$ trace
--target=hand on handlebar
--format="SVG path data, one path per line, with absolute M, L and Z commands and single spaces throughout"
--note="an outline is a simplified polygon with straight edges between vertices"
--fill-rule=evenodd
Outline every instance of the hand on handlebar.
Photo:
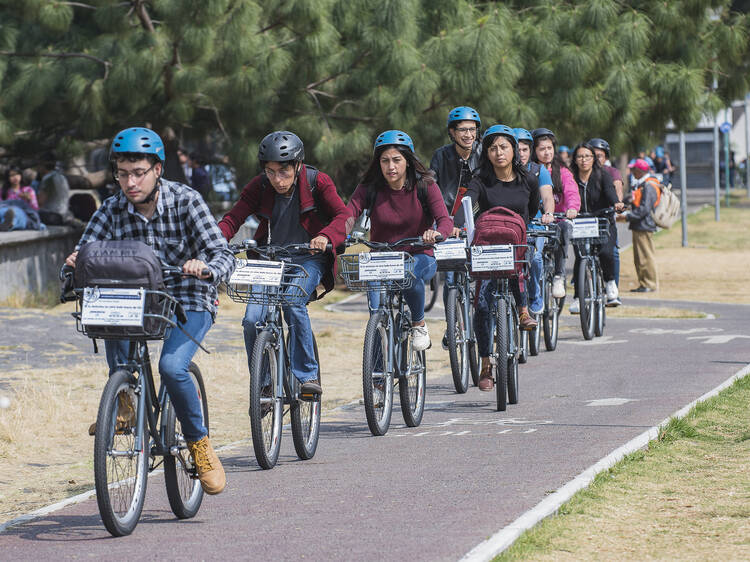
M 184 275 L 191 275 L 201 279 L 210 279 L 212 276 L 211 272 L 203 261 L 196 259 L 191 259 L 184 263 L 182 267 L 182 271 Z
M 66 265 L 72 268 L 75 268 L 77 255 L 78 253 L 79 252 L 75 251 L 68 256 L 65 261 L 65 265 Z
M 576 218 L 578 214 L 578 210 L 573 208 L 569 208 L 571 209 L 566 210 L 565 215 L 566 218 L 571 220 Z
M 459 228 L 454 226 L 450 235 L 451 238 L 459 238 L 464 230 L 464 229 Z
M 625 208 L 625 204 L 621 201 L 619 202 L 617 202 L 614 206 L 614 208 L 617 213 L 622 213 Z
M 423 243 L 433 244 L 437 242 L 442 241 L 442 234 L 439 232 L 431 229 L 427 229 L 422 236 Z
M 329 245 L 329 241 L 327 237 L 322 235 L 319 235 L 312 239 L 309 243 L 311 253 L 321 252 L 325 252 Z

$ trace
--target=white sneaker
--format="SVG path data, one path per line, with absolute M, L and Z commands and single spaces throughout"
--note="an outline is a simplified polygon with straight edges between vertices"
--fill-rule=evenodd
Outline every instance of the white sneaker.
M 619 294 L 618 288 L 614 279 L 606 283 L 606 295 L 607 301 L 613 301 L 618 298 Z
M 580 305 L 579 300 L 580 299 L 576 298 L 571 302 L 569 309 L 570 313 L 573 314 L 579 314 L 580 312 Z
M 563 298 L 566 294 L 565 289 L 565 285 L 563 276 L 559 275 L 555 275 L 553 279 L 552 290 L 552 296 L 555 298 Z
M 423 351 L 427 349 L 431 346 L 431 343 L 428 331 L 426 325 L 421 326 L 412 326 L 412 345 L 414 350 L 419 351 Z

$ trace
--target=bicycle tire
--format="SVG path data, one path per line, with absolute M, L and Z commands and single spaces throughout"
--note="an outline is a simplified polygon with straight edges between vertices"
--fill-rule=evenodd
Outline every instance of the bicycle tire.
M 386 362 L 388 354 L 387 318 L 385 312 L 379 312 L 372 315 L 368 321 L 365 333 L 363 349 L 363 393 L 365 410 L 368 426 L 372 434 L 376 436 L 385 435 L 389 428 L 393 404 L 393 374 L 386 371 Z
M 518 346 L 518 363 L 524 364 L 527 362 L 529 354 L 530 338 L 530 332 L 523 331 L 518 339 L 515 340 Z
M 182 462 L 178 461 L 171 453 L 164 456 L 164 476 L 167 495 L 171 509 L 176 517 L 180 519 L 189 519 L 196 515 L 201 505 L 204 493 L 200 482 L 197 477 L 192 457 L 188 449 L 181 430 L 181 426 L 171 401 L 167 396 L 163 418 L 163 440 L 167 448 L 171 452 L 173 447 L 177 447 L 177 454 L 181 456 Z M 209 430 L 209 420 L 207 398 L 203 379 L 198 366 L 191 362 L 188 368 L 189 373 L 198 393 L 202 410 L 203 424 Z
M 506 317 L 507 309 L 507 302 L 502 298 L 498 298 L 496 305 L 495 316 L 495 350 L 496 358 L 494 367 L 495 375 L 495 383 L 497 406 L 497 411 L 505 411 L 507 406 L 508 372 L 508 361 L 507 352 L 509 339 L 507 331 Z
M 472 382 L 474 386 L 478 386 L 480 371 L 479 365 L 478 348 L 475 340 L 468 343 L 469 360 L 470 370 Z
M 552 278 L 548 276 L 545 281 L 545 307 L 542 316 L 542 324 L 544 336 L 545 347 L 547 351 L 555 351 L 558 337 L 559 319 L 559 312 L 561 309 L 563 299 L 557 299 L 552 296 Z
M 424 313 L 429 312 L 434 306 L 436 302 L 439 290 L 438 274 L 436 273 L 425 286 L 425 300 Z
M 533 316 L 537 322 L 537 326 L 532 331 L 528 332 L 528 338 L 529 344 L 528 351 L 530 356 L 537 356 L 541 350 L 542 328 L 542 314 L 538 314 Z
M 578 294 L 580 309 L 580 322 L 583 335 L 585 340 L 591 340 L 594 335 L 594 309 L 595 301 L 593 278 L 593 271 L 591 261 L 587 259 L 581 259 L 579 263 L 577 275 L 576 288 Z
M 518 312 L 514 301 L 511 305 L 511 312 L 510 319 L 513 325 L 509 331 L 511 337 L 508 342 L 507 379 L 508 404 L 518 404 L 519 389 L 518 369 L 523 341 L 523 334 L 528 333 L 520 330 L 520 325 Z
M 282 429 L 282 399 L 277 397 L 276 378 L 277 360 L 276 353 L 277 343 L 274 333 L 266 329 L 258 334 L 253 350 L 251 362 L 249 392 L 249 412 L 254 453 L 257 461 L 262 468 L 267 470 L 273 468 L 277 462 L 280 449 Z M 269 380 L 266 375 L 270 376 L 270 385 L 263 385 L 264 380 Z
M 402 348 L 402 366 L 408 361 L 408 367 L 399 378 L 399 385 L 400 405 L 406 425 L 410 427 L 420 426 L 424 412 L 426 389 L 426 358 L 425 351 L 414 351 L 411 344 L 411 336 L 405 340 L 406 346 Z
M 595 310 L 594 333 L 595 337 L 601 337 L 604 332 L 604 328 L 606 321 L 605 291 L 601 269 L 597 273 L 597 295 Z
M 131 534 L 137 525 L 142 511 L 147 485 L 148 462 L 150 455 L 148 435 L 141 436 L 141 451 L 134 450 L 137 439 L 137 427 L 147 428 L 146 413 L 139 410 L 137 400 L 133 392 L 136 385 L 136 378 L 129 372 L 121 368 L 110 375 L 102 393 L 98 411 L 94 449 L 94 471 L 97 502 L 100 514 L 105 527 L 113 536 L 123 536 Z M 136 425 L 130 427 L 117 429 L 119 402 L 128 398 L 135 411 Z
M 314 400 L 293 400 L 290 410 L 292 435 L 296 453 L 301 460 L 308 460 L 313 458 L 317 448 L 319 437 L 321 410 L 321 397 L 319 396 Z M 317 376 L 319 383 L 322 383 L 317 342 L 313 333 L 313 344 L 314 356 L 318 369 Z
M 448 293 L 446 303 L 446 318 L 447 338 L 450 366 L 455 389 L 458 394 L 467 393 L 470 367 L 469 362 L 469 343 L 465 337 L 464 314 L 465 300 L 458 297 L 458 288 L 451 288 Z

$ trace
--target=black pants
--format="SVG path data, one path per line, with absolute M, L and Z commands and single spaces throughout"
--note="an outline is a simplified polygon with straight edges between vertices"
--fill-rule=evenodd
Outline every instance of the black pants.
M 617 239 L 617 233 L 616 226 L 614 221 L 610 221 L 609 230 L 609 236 L 606 243 L 600 246 L 598 254 L 601 264 L 604 281 L 608 282 L 615 279 L 615 259 L 614 252 Z M 573 283 L 575 283 L 575 277 L 577 273 L 580 260 L 580 254 L 577 246 L 574 245 L 575 257 L 575 263 L 573 273 Z

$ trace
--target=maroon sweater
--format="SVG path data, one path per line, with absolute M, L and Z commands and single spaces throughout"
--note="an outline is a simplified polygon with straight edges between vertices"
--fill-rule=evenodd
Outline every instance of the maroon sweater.
M 409 191 L 405 189 L 397 191 L 387 187 L 378 191 L 373 208 L 370 212 L 370 239 L 379 242 L 394 242 L 407 237 L 418 237 L 433 226 L 433 220 L 437 225 L 436 229 L 441 233 L 444 239 L 448 239 L 453 227 L 453 222 L 449 215 L 440 190 L 435 182 L 428 187 L 428 205 L 432 216 L 426 215 L 418 198 L 416 187 Z M 367 186 L 360 184 L 356 189 L 347 206 L 354 217 L 358 217 L 367 203 Z M 409 249 L 409 253 L 422 253 L 433 255 L 432 249 L 426 248 Z

